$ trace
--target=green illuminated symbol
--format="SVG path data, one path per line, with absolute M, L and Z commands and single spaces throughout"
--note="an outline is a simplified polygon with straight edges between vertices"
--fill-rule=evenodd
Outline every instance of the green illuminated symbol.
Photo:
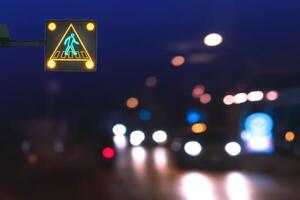
M 74 62 L 79 61 L 77 62 L 83 61 L 89 63 L 93 63 L 92 59 L 83 42 L 81 38 L 76 30 L 72 24 L 71 23 L 63 35 L 58 44 L 51 55 L 49 61 L 70 61 Z M 74 45 L 76 45 L 76 49 Z
M 64 44 L 65 45 L 67 45 L 67 47 L 65 51 L 65 54 L 68 55 L 70 54 L 70 49 L 72 53 L 74 55 L 76 55 L 77 54 L 74 47 L 74 44 L 79 45 L 81 44 L 77 41 L 76 42 L 75 34 L 73 33 L 71 33 L 70 36 L 65 39 Z

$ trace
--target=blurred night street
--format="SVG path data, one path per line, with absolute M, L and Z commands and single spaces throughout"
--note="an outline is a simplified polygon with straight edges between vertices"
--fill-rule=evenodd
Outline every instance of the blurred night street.
M 300 1 L 292 0 L 133 0 L 112 1 L 92 0 L 24 0 L 1 0 L 0 9 L 0 200 L 233 200 L 300 200 Z
M 184 199 L 188 200 L 199 199 L 230 199 L 234 200 L 263 199 L 298 199 L 299 195 L 299 190 L 300 178 L 288 173 L 280 172 L 284 175 L 277 175 L 272 172 L 265 174 L 257 172 L 245 171 L 206 171 L 186 169 L 179 169 L 174 166 L 170 158 L 168 150 L 162 147 L 147 150 L 141 147 L 134 147 L 134 148 L 120 152 L 114 171 L 96 168 L 98 166 L 92 166 L 84 168 L 74 168 L 74 166 L 69 166 L 61 171 L 52 172 L 51 174 L 41 173 L 41 177 L 27 177 L 11 184 L 15 186 L 12 190 L 8 188 L 1 190 L 1 199 L 5 200 L 24 199 L 50 199 L 92 199 L 150 199 L 172 199 L 176 200 Z

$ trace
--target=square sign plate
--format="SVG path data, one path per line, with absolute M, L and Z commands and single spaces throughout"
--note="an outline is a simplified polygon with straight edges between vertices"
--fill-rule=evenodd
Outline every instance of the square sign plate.
M 91 72 L 96 71 L 97 67 L 97 26 L 96 21 L 92 20 L 79 20 L 75 21 L 67 20 L 53 20 L 46 22 L 46 42 L 45 53 L 44 66 L 46 71 L 78 71 Z

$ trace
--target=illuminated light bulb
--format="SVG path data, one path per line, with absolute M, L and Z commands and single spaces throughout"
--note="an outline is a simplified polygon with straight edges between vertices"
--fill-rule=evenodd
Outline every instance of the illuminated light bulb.
M 87 24 L 86 27 L 88 31 L 92 31 L 96 28 L 95 27 L 94 23 L 91 23 L 91 22 Z
M 49 62 L 48 60 L 47 67 L 50 69 L 54 69 L 56 66 L 56 62 L 52 60 L 50 60 Z
M 94 69 L 95 66 L 93 61 L 87 61 L 85 64 L 86 68 L 90 70 L 93 69 Z
M 52 22 L 48 24 L 48 28 L 51 32 L 52 31 L 56 30 L 56 24 Z

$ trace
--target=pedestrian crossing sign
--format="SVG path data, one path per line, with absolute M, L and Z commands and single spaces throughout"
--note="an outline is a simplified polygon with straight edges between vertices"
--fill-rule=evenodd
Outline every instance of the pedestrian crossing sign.
M 46 37 L 45 60 L 45 71 L 96 71 L 97 62 L 96 57 L 97 43 L 96 22 L 92 20 L 87 21 L 48 21 L 46 24 Z

